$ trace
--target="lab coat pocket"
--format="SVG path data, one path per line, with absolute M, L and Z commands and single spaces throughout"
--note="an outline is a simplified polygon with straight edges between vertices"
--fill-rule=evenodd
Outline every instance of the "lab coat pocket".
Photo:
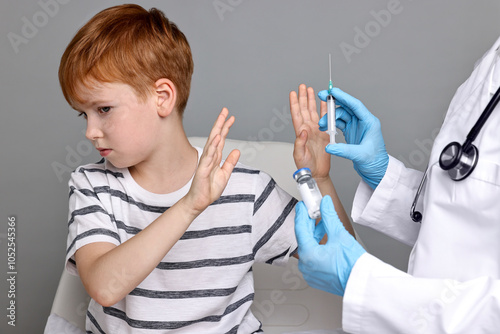
M 480 158 L 476 167 L 469 177 L 460 181 L 452 181 L 448 174 L 437 165 L 432 166 L 429 177 L 429 186 L 426 191 L 422 224 L 417 242 L 412 254 L 412 274 L 425 276 L 432 272 L 432 277 L 452 277 L 458 280 L 466 280 L 472 271 L 475 277 L 482 276 L 500 277 L 500 218 L 500 206 L 498 202 L 500 198 L 500 165 Z
M 462 181 L 458 181 L 455 186 L 455 200 L 460 207 L 466 208 L 470 216 L 470 220 L 480 225 L 484 224 L 489 225 L 499 220 L 500 214 L 500 205 L 498 205 L 500 198 L 500 165 L 483 159 L 479 159 L 477 166 L 468 178 Z M 495 229 L 500 230 L 497 226 Z
M 459 253 L 459 258 L 463 259 L 463 265 L 470 265 L 478 276 L 486 276 L 499 277 L 500 273 L 500 231 L 500 207 L 498 203 L 500 199 L 500 165 L 480 158 L 475 169 L 467 179 L 456 182 L 454 194 L 456 202 L 455 220 L 450 222 L 449 230 L 458 245 L 454 247 L 454 254 Z M 456 248 L 461 248 L 460 252 Z

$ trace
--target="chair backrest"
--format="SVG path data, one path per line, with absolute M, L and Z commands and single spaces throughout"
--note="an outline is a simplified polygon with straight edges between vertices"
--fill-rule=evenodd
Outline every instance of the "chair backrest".
M 340 297 L 308 287 L 298 269 L 298 262 L 293 257 L 286 267 L 281 267 L 259 264 L 254 265 L 255 285 L 256 289 L 254 302 L 252 308 L 255 315 L 262 321 L 264 331 L 269 334 L 309 330 L 314 329 L 333 329 L 341 327 L 342 301 Z M 293 151 L 293 144 L 277 142 L 263 142 L 243 141 L 227 139 L 223 154 L 224 158 L 232 149 L 239 149 L 241 153 L 240 162 L 267 172 L 273 177 L 279 186 L 296 198 L 300 198 L 292 174 L 296 170 L 292 155 Z M 86 309 L 89 299 L 79 278 L 70 275 L 63 271 L 53 304 L 51 313 L 54 313 L 84 330 Z M 189 137 L 192 146 L 204 147 L 206 138 L 200 137 Z

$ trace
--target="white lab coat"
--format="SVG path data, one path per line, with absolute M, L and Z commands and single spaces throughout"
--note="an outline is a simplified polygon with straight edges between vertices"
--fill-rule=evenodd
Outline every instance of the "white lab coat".
M 345 331 L 352 333 L 500 333 L 500 105 L 497 106 L 474 142 L 479 150 L 479 161 L 474 171 L 467 179 L 458 182 L 451 180 L 447 173 L 439 167 L 438 160 L 442 149 L 453 140 L 463 144 L 468 133 L 500 84 L 500 38 L 476 65 L 475 69 L 467 81 L 459 87 L 452 101 L 440 132 L 434 142 L 429 163 L 427 184 L 417 207 L 423 214 L 422 224 L 413 222 L 409 216 L 410 208 L 423 173 L 405 168 L 402 163 L 391 157 L 386 174 L 375 191 L 363 182 L 359 185 L 353 204 L 352 218 L 355 222 L 378 230 L 413 247 L 409 262 L 409 271 L 405 273 L 383 262 L 368 254 L 364 254 L 356 263 L 347 284 L 343 304 L 343 326 Z

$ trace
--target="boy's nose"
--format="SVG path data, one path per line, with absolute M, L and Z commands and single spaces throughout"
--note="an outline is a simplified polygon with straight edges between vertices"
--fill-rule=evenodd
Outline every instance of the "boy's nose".
M 90 117 L 88 117 L 87 121 L 86 138 L 92 141 L 94 141 L 102 137 L 102 132 L 100 129 L 99 124 Z

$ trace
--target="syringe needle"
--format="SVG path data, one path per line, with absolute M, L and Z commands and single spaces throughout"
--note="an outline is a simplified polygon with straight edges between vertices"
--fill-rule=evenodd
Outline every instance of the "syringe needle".
M 330 138 L 330 144 L 335 144 L 335 136 L 337 132 L 336 129 L 336 117 L 335 100 L 331 92 L 333 88 L 331 77 L 331 54 L 329 54 L 329 67 L 330 77 L 328 94 L 327 99 L 327 122 L 328 128 L 327 133 L 329 134 Z
M 331 76 L 331 54 L 329 54 L 329 76 L 330 74 L 329 83 L 329 92 L 331 95 L 331 91 L 333 87 Z
M 331 54 L 329 54 L 329 71 L 330 77 L 329 78 L 331 82 Z

